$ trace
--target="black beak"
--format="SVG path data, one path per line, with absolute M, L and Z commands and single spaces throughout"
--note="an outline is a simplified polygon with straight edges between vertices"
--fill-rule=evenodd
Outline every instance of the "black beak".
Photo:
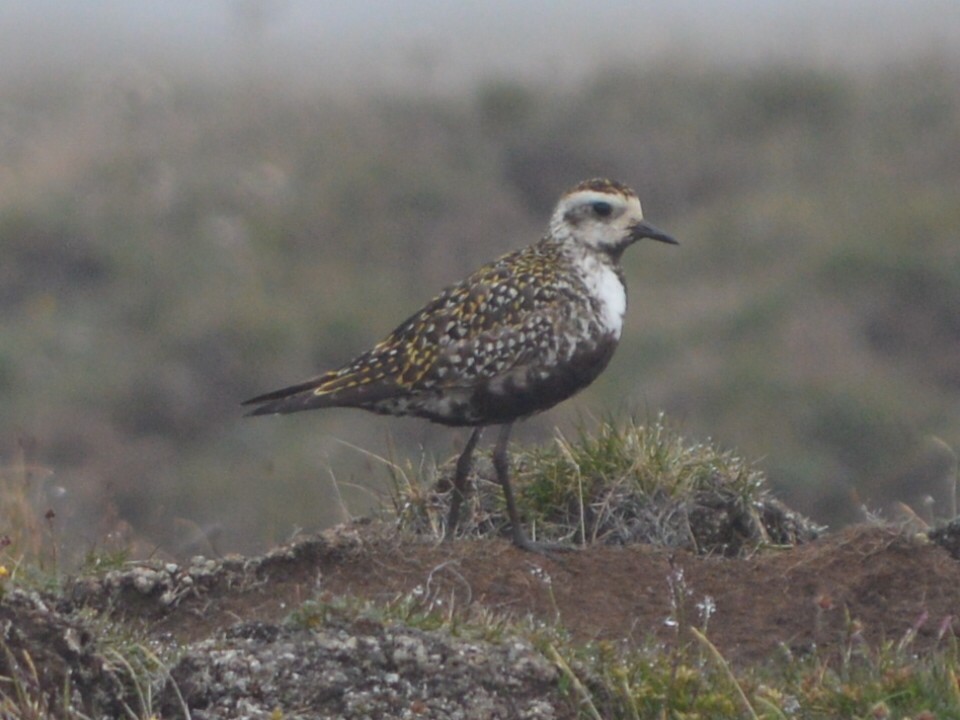
M 639 241 L 640 239 L 647 238 L 670 244 L 680 244 L 671 236 L 645 221 L 640 221 L 632 226 L 630 236 L 634 241 Z

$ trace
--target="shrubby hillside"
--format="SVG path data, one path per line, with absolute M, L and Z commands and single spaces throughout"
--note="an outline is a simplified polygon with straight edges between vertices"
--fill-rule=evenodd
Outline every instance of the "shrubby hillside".
M 540 235 L 556 195 L 581 179 L 601 174 L 621 179 L 638 189 L 650 220 L 680 238 L 680 248 L 637 246 L 625 259 L 631 302 L 624 343 L 607 374 L 579 398 L 528 424 L 517 442 L 549 442 L 552 432 L 608 414 L 654 418 L 662 409 L 689 435 L 712 439 L 756 458 L 789 504 L 833 527 L 897 501 L 944 516 L 960 443 L 960 69 L 932 60 L 847 74 L 800 67 L 717 67 L 672 63 L 643 68 L 608 67 L 572 89 L 495 80 L 458 94 L 344 95 L 242 80 L 214 85 L 162 70 L 116 77 L 26 77 L 0 88 L 0 459 L 6 483 L 26 483 L 31 506 L 54 511 L 44 522 L 73 550 L 134 544 L 135 552 L 256 549 L 285 538 L 295 526 L 320 527 L 373 506 L 386 475 L 382 464 L 356 448 L 412 465 L 444 458 L 465 435 L 344 410 L 280 419 L 241 420 L 240 400 L 343 362 L 388 331 L 440 288 L 485 261 Z

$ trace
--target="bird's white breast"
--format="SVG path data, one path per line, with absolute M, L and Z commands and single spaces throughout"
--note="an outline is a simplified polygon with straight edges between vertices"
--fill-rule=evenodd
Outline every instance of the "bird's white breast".
M 598 303 L 600 311 L 598 319 L 603 329 L 618 340 L 621 334 L 626 306 L 626 291 L 623 283 L 613 268 L 590 257 L 585 265 L 585 281 L 589 292 Z

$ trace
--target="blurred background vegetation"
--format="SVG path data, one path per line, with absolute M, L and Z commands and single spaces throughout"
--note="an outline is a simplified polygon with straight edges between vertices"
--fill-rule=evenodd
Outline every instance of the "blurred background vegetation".
M 685 434 L 713 440 L 757 459 L 787 503 L 834 528 L 897 501 L 942 514 L 960 445 L 960 61 L 918 29 L 893 53 L 835 26 L 832 38 L 857 50 L 824 58 L 822 41 L 767 54 L 712 56 L 709 27 L 685 46 L 660 40 L 635 52 L 583 54 L 577 73 L 552 74 L 549 45 L 540 64 L 445 75 L 450 32 L 424 29 L 377 76 L 376 45 L 354 46 L 337 67 L 296 64 L 296 51 L 271 67 L 270 26 L 296 3 L 247 2 L 223 5 L 238 61 L 216 63 L 164 46 L 145 55 L 101 53 L 89 62 L 18 62 L 0 80 L 0 479 L 31 500 L 48 531 L 73 552 L 130 545 L 136 554 L 253 551 L 286 538 L 296 527 L 319 528 L 375 506 L 387 473 L 362 450 L 400 461 L 447 457 L 466 434 L 350 410 L 279 418 L 242 419 L 239 401 L 338 365 L 380 338 L 437 291 L 483 262 L 539 237 L 558 194 L 587 176 L 611 176 L 637 188 L 650 220 L 682 240 L 680 248 L 638 246 L 625 257 L 631 304 L 623 343 L 608 372 L 582 396 L 524 425 L 517 443 L 547 442 L 553 432 L 603 415 L 653 417 L 662 409 Z M 774 12 L 748 36 L 733 17 L 724 28 L 727 49 L 781 27 Z M 929 32 L 956 18 L 953 4 L 921 3 Z M 351 77 L 351 57 L 364 57 L 364 70 Z

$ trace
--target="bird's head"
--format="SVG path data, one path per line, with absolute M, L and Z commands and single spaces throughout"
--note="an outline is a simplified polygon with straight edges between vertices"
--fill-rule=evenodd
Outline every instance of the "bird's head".
M 551 235 L 561 241 L 578 243 L 596 251 L 606 253 L 616 261 L 629 245 L 643 238 L 648 238 L 676 245 L 677 240 L 644 221 L 640 202 L 635 192 L 621 183 L 604 179 L 593 179 L 581 183 L 562 196 L 553 213 L 550 225 Z

